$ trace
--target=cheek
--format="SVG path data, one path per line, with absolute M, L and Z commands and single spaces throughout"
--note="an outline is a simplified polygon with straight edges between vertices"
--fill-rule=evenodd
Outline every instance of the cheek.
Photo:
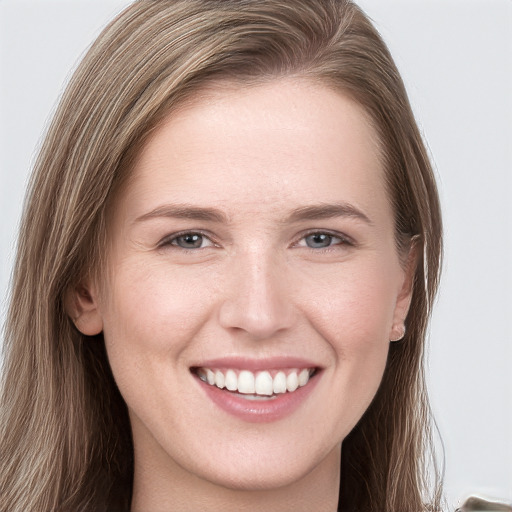
M 124 382 L 129 386 L 136 376 L 138 381 L 142 383 L 152 375 L 166 374 L 177 367 L 181 357 L 208 319 L 212 301 L 210 292 L 203 286 L 204 281 L 201 275 L 189 276 L 184 272 L 173 274 L 166 265 L 134 265 L 117 268 L 115 277 L 110 284 L 109 295 L 104 307 L 104 334 L 109 360 L 118 384 L 122 386 Z
M 184 378 L 184 372 L 188 375 L 188 366 L 185 370 L 182 361 L 186 358 L 195 338 L 209 318 L 212 301 L 211 296 L 203 286 L 203 276 L 197 274 L 193 277 L 185 272 L 172 272 L 168 265 L 119 265 L 109 287 L 103 310 L 105 343 L 109 361 L 116 382 L 131 412 L 141 417 L 145 423 L 158 430 L 158 422 L 161 414 L 170 409 L 169 397 L 173 397 L 173 408 L 186 407 L 176 395 L 176 390 Z M 171 415 L 161 422 L 169 427 L 177 415 Z
M 389 334 L 393 319 L 396 300 L 396 280 L 386 274 L 380 266 L 373 266 L 367 265 L 360 269 L 355 266 L 351 270 L 343 269 L 329 276 L 329 283 L 324 284 L 322 293 L 318 293 L 314 299 L 309 301 L 311 305 L 309 317 L 313 325 L 331 345 L 338 356 L 344 359 L 356 356 L 360 353 L 367 353 L 389 343 Z
M 328 344 L 333 362 L 332 371 L 328 370 L 326 375 L 329 391 L 329 410 L 338 411 L 334 426 L 333 437 L 344 438 L 362 416 L 374 397 L 380 384 L 387 360 L 389 345 L 389 333 L 393 318 L 394 306 L 396 298 L 396 280 L 385 276 L 380 266 L 366 266 L 360 272 L 354 267 L 349 273 L 342 269 L 335 276 L 331 275 L 333 285 L 324 287 L 324 291 L 312 304 L 309 314 L 309 319 L 314 329 Z

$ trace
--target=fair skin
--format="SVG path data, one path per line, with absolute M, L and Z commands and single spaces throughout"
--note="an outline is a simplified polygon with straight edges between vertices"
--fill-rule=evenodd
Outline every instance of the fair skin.
M 103 331 L 111 368 L 130 414 L 136 455 L 132 511 L 242 510 L 246 511 L 337 510 L 341 442 L 361 417 L 377 391 L 385 366 L 390 340 L 398 337 L 410 303 L 411 275 L 397 253 L 392 209 L 386 192 L 376 134 L 361 109 L 348 98 L 325 87 L 298 79 L 283 79 L 252 87 L 214 87 L 190 104 L 169 116 L 150 138 L 136 160 L 131 179 L 118 197 L 111 225 L 110 269 L 108 280 L 85 282 L 76 297 L 73 315 L 77 327 L 89 336 Z M 249 389 L 261 373 L 271 386 Z M 238 390 L 219 389 L 234 375 Z M 283 392 L 280 373 L 292 380 Z M 247 390 L 242 383 L 241 371 L 249 378 Z

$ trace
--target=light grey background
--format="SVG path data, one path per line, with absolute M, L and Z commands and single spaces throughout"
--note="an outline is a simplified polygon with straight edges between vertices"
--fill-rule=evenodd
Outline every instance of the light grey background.
M 442 286 L 431 329 L 428 379 L 433 406 L 446 450 L 446 493 L 452 507 L 472 491 L 512 501 L 512 283 L 512 133 L 512 0 L 360 0 L 360 5 L 368 12 L 387 41 L 406 82 L 416 114 L 431 151 L 437 171 L 443 205 L 446 235 L 446 252 Z M 28 173 L 43 132 L 71 69 L 107 20 L 130 2 L 126 0 L 0 0 L 0 296 L 3 318 L 15 238 Z

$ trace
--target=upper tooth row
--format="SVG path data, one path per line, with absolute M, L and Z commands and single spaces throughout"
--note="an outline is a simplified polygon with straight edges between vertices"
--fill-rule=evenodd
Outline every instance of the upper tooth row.
M 297 370 L 293 370 L 286 374 L 280 370 L 273 378 L 267 370 L 256 374 L 246 370 L 240 371 L 238 375 L 234 370 L 227 370 L 225 373 L 219 370 L 206 369 L 199 372 L 199 376 L 209 384 L 214 385 L 221 389 L 225 388 L 231 391 L 236 391 L 246 394 L 269 395 L 295 391 L 297 388 L 307 384 L 310 377 L 310 369 Z

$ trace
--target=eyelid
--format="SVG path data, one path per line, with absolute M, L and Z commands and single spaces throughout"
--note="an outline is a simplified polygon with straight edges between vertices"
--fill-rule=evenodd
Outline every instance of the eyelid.
M 340 240 L 342 242 L 323 248 L 311 249 L 316 251 L 323 250 L 327 250 L 334 246 L 339 245 L 355 246 L 356 244 L 355 240 L 349 236 L 341 232 L 333 230 L 325 229 L 311 229 L 301 233 L 296 239 L 296 240 L 292 245 L 292 247 L 304 247 L 309 248 L 306 244 L 302 245 L 299 245 L 300 242 L 305 240 L 306 237 L 317 234 L 327 235 Z
M 206 246 L 209 247 L 218 247 L 218 245 L 213 239 L 211 234 L 200 229 L 187 229 L 167 235 L 160 240 L 157 245 L 157 248 L 171 247 L 185 251 L 196 251 L 207 247 L 195 248 L 184 248 L 172 242 L 181 237 L 188 235 L 199 235 L 209 241 L 211 245 Z
M 187 249 L 173 243 L 177 238 L 187 235 L 200 235 L 211 243 L 206 247 L 219 247 L 219 245 L 214 239 L 211 233 L 200 229 L 187 229 L 166 235 L 157 243 L 157 248 L 162 248 L 170 246 L 174 248 L 186 251 L 196 251 L 205 247 L 194 249 Z M 306 237 L 316 234 L 324 234 L 340 240 L 340 242 L 332 245 L 342 245 L 355 246 L 356 244 L 352 238 L 344 233 L 338 231 L 326 229 L 311 229 L 299 234 L 291 245 L 291 247 L 304 247 L 309 248 L 306 244 L 302 245 L 299 245 L 300 242 L 304 241 Z M 329 247 L 312 249 L 316 251 L 329 249 L 334 246 L 327 246 Z

